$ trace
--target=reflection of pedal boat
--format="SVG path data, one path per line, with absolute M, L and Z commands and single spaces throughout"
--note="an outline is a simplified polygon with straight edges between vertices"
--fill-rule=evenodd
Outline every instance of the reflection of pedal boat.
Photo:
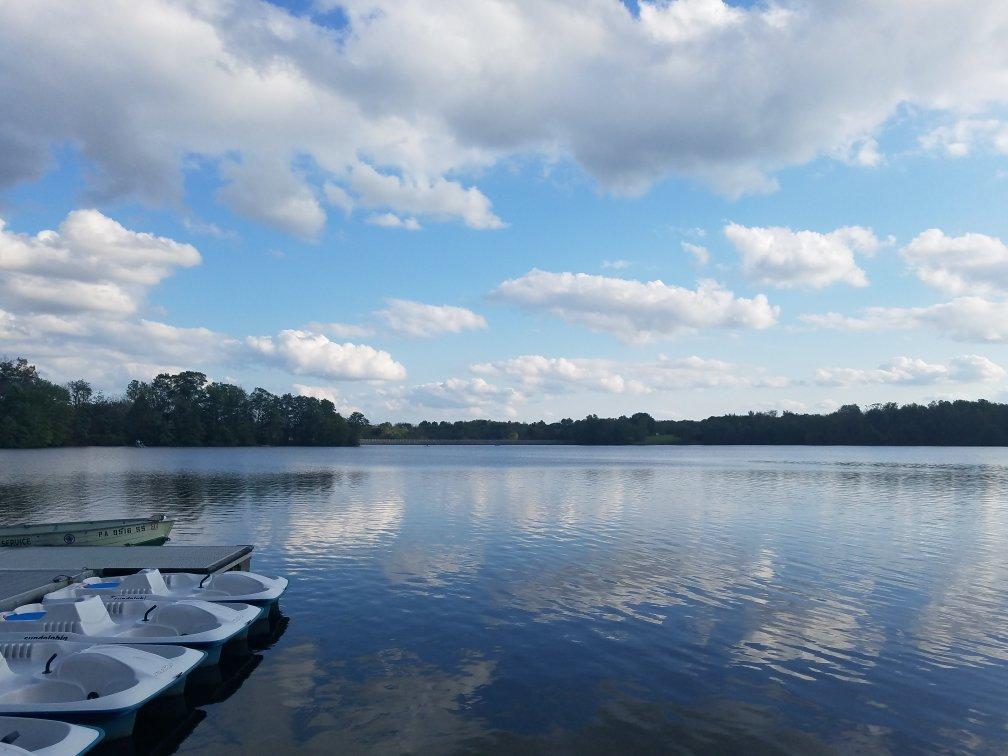
M 45 601 L 83 598 L 96 595 L 112 599 L 120 597 L 141 597 L 153 601 L 173 601 L 191 599 L 215 602 L 236 602 L 260 605 L 268 605 L 278 600 L 288 585 L 288 581 L 283 577 L 273 578 L 250 572 L 235 571 L 206 575 L 190 573 L 162 573 L 156 569 L 148 569 L 131 575 L 106 578 L 90 577 L 45 596 Z
M 128 736 L 132 732 L 137 710 L 155 697 L 182 694 L 188 672 L 200 664 L 205 656 L 203 652 L 181 646 L 149 645 L 142 646 L 81 643 L 52 640 L 0 640 L 0 714 L 39 717 L 101 726 L 109 738 Z M 63 634 L 45 633 L 50 636 Z
M 6 640 L 29 639 L 40 634 L 59 634 L 61 640 L 107 643 L 186 645 L 207 652 L 205 664 L 214 664 L 219 660 L 222 647 L 229 642 L 246 640 L 250 626 L 261 614 L 262 608 L 243 604 L 222 604 L 193 600 L 159 603 L 141 598 L 121 598 L 104 600 L 97 595 L 79 600 L 51 600 L 41 604 L 31 604 L 0 614 L 0 642 Z
M 102 739 L 103 734 L 100 730 L 53 720 L 0 716 L 0 754 L 32 754 L 36 756 L 78 756 L 88 751 Z
M 157 545 L 167 540 L 173 524 L 163 513 L 155 516 L 112 520 L 97 520 L 70 522 L 16 525 L 0 528 L 0 547 L 41 546 L 96 546 Z

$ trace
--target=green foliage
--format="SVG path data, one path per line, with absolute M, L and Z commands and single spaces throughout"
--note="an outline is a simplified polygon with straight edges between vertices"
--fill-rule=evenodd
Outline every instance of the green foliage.
M 70 402 L 71 396 L 69 390 L 41 379 L 34 368 L 24 358 L 0 362 L 0 446 L 14 448 L 26 448 L 58 445 L 68 439 L 73 422 L 73 412 Z
M 1008 446 L 1008 405 L 988 402 L 956 400 L 899 406 L 893 403 L 872 406 L 864 411 L 856 405 L 847 405 L 830 414 L 822 415 L 768 412 L 710 417 L 704 420 L 658 421 L 645 413 L 608 419 L 590 415 L 582 420 L 565 419 L 549 424 L 542 422 L 527 423 L 478 420 L 473 421 L 404 423 L 367 426 L 360 437 L 386 439 L 524 441 L 598 445 L 651 444 L 852 445 L 981 445 Z
M 645 412 L 611 419 L 590 415 L 582 420 L 564 419 L 555 423 L 482 420 L 372 424 L 358 411 L 343 419 L 330 401 L 288 394 L 278 396 L 258 387 L 249 395 L 239 386 L 209 381 L 204 374 L 192 371 L 159 375 L 149 382 L 131 381 L 122 398 L 110 399 L 95 393 L 86 381 L 73 381 L 63 388 L 41 378 L 24 358 L 0 362 L 0 448 L 21 448 L 72 445 L 115 445 L 128 444 L 193 446 L 286 445 L 331 446 L 356 445 L 359 439 L 473 440 L 611 445 L 675 443 L 694 444 L 897 445 L 1008 446 L 1008 405 L 984 401 L 944 401 L 921 405 L 876 404 L 864 410 L 852 404 L 826 415 L 767 412 L 710 417 L 704 420 L 657 421 Z
M 88 383 L 79 379 L 61 387 L 44 380 L 25 359 L 0 361 L 0 447 L 17 448 L 77 445 L 119 445 L 140 442 L 147 446 L 168 445 L 182 446 L 295 445 L 332 446 L 356 445 L 360 428 L 367 426 L 367 419 L 358 413 L 345 420 L 330 401 L 288 394 L 277 396 L 258 387 L 250 396 L 239 386 L 208 381 L 204 374 L 192 371 L 158 375 L 149 383 L 132 380 L 122 398 L 110 400 L 94 392 Z

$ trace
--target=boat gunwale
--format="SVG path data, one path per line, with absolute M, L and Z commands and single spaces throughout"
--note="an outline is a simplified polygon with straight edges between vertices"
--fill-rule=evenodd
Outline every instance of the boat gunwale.
M 138 525 L 157 523 L 163 523 L 169 526 L 169 531 L 175 520 L 168 519 L 163 515 L 153 515 L 148 517 L 125 518 L 104 520 L 94 520 L 32 524 L 19 524 L 0 527 L 0 537 L 8 537 L 19 534 L 44 535 L 59 533 L 68 531 L 79 532 L 87 532 L 92 530 L 127 527 Z

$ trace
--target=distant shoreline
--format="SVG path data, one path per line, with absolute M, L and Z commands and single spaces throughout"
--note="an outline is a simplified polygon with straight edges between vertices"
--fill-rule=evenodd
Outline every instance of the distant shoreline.
M 668 445 L 1008 447 L 1008 404 L 979 400 L 932 401 L 928 405 L 884 403 L 860 407 L 851 403 L 825 415 L 767 411 L 712 416 L 701 420 L 660 420 L 643 411 L 628 416 L 529 421 L 479 419 L 372 423 L 358 410 L 343 418 L 331 400 L 291 394 L 275 395 L 259 387 L 249 393 L 239 386 L 209 381 L 204 374 L 192 371 L 157 375 L 150 383 L 133 380 L 121 397 L 109 398 L 97 393 L 83 379 L 60 386 L 42 378 L 26 359 L 0 361 L 0 448 L 50 448 L 92 446 L 206 447 L 325 447 L 371 445 L 569 445 L 588 446 Z

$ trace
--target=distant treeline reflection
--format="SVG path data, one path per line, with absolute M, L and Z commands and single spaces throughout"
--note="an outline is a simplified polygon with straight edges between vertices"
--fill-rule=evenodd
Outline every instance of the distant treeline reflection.
M 767 412 L 720 416 L 699 420 L 658 421 L 646 413 L 610 418 L 564 419 L 556 423 L 479 420 L 372 424 L 358 411 L 344 418 L 329 400 L 288 394 L 276 395 L 258 387 L 250 393 L 235 385 L 209 381 L 204 374 L 192 371 L 159 375 L 149 382 L 132 381 L 122 397 L 106 398 L 81 379 L 62 386 L 43 379 L 25 359 L 0 361 L 0 448 L 22 448 L 58 446 L 143 444 L 149 446 L 353 446 L 362 439 L 459 441 L 466 440 L 559 443 L 594 445 L 664 444 L 919 445 L 1008 446 L 1008 405 L 985 401 L 936 401 L 927 405 L 886 403 L 864 409 L 851 404 L 825 415 Z

